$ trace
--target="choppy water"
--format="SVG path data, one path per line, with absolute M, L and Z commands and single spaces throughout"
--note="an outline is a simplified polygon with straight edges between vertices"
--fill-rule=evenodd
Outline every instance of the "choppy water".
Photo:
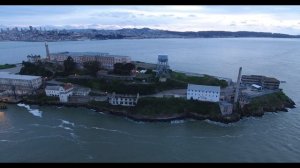
M 23 106 L 9 105 L 8 109 L 0 111 L 0 162 L 299 162 L 300 154 L 300 108 L 293 109 L 286 113 L 268 113 L 260 118 L 245 118 L 238 122 L 226 125 L 209 121 L 196 121 L 192 120 L 163 123 L 150 123 L 136 122 L 125 118 L 98 113 L 84 108 L 74 108 L 38 106 Z M 280 85 L 287 94 L 298 104 L 300 103 L 300 90 L 299 86 L 300 80 L 300 44 L 300 40 L 294 39 L 272 39 L 247 38 L 243 39 L 158 39 L 136 40 L 117 40 L 70 42 L 61 42 L 49 43 L 50 52 L 67 51 L 97 51 L 130 56 L 135 60 L 155 62 L 158 54 L 168 54 L 171 68 L 179 70 L 204 73 L 236 79 L 239 66 L 243 66 L 243 74 L 261 74 L 275 77 L 288 82 Z M 12 63 L 21 62 L 29 53 L 45 55 L 43 43 L 19 42 L 0 42 L 0 57 L 1 63 Z

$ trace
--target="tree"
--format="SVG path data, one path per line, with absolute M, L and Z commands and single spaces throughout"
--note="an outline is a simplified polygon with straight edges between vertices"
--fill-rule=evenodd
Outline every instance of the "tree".
M 121 63 L 117 63 L 115 64 L 114 65 L 114 72 L 115 74 L 124 75 L 130 75 L 132 70 L 135 69 L 135 65 L 131 63 L 127 63 L 125 64 Z
M 124 70 L 129 71 L 133 70 L 134 68 L 135 70 L 135 65 L 131 63 L 126 63 L 124 66 Z
M 117 63 L 115 64 L 114 65 L 114 73 L 117 74 L 122 74 L 122 70 L 123 68 L 122 69 L 123 65 L 122 63 Z
M 74 72 L 76 68 L 76 64 L 73 59 L 73 58 L 69 56 L 64 62 L 64 69 L 66 73 L 70 74 Z
M 46 69 L 42 63 L 40 64 L 34 64 L 29 62 L 25 62 L 23 61 L 22 63 L 23 67 L 21 69 L 19 73 L 22 75 L 34 75 L 46 77 L 50 77 L 54 74 L 52 72 Z
M 93 76 L 96 76 L 98 71 L 100 70 L 100 66 L 98 62 L 96 61 L 92 61 L 88 62 L 85 62 L 83 66 L 85 67 L 83 68 L 86 68 L 89 74 Z
M 147 74 L 153 74 L 153 70 L 151 69 L 146 69 L 148 70 L 144 73 Z

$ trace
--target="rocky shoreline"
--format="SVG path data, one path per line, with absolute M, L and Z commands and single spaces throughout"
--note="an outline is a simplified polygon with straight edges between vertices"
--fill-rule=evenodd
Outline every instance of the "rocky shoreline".
M 102 112 L 108 114 L 116 115 L 117 116 L 126 117 L 135 121 L 150 122 L 168 122 L 176 120 L 194 119 L 197 120 L 205 120 L 207 119 L 212 121 L 224 123 L 226 124 L 236 122 L 245 117 L 251 117 L 249 116 L 259 117 L 263 116 L 265 112 L 286 112 L 289 110 L 286 108 L 295 108 L 295 104 L 289 97 L 287 101 L 283 101 L 275 106 L 265 105 L 260 107 L 255 110 L 250 109 L 251 105 L 246 105 L 241 109 L 237 112 L 232 113 L 231 115 L 223 116 L 221 114 L 217 116 L 212 116 L 199 114 L 191 112 L 184 112 L 179 114 L 175 114 L 171 116 L 155 116 L 157 117 L 143 115 L 135 114 L 130 113 L 130 110 L 125 109 L 119 110 L 121 109 L 116 109 L 104 107 L 98 107 L 93 105 L 87 104 L 71 103 L 49 102 L 45 103 L 43 102 L 24 100 L 19 103 L 30 104 L 28 105 L 53 106 L 78 107 L 82 107 L 93 110 L 97 112 Z

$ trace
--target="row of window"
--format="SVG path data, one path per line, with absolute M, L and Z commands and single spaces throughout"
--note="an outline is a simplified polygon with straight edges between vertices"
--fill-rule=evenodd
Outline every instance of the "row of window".
M 210 98 L 215 97 L 216 97 L 217 99 L 218 95 L 214 96 L 206 96 L 205 94 L 205 97 L 212 97 Z M 191 95 L 190 97 L 194 97 L 193 98 L 197 96 L 198 95 L 193 95 L 195 96 Z
M 209 96 L 209 97 L 213 96 L 218 97 L 220 95 L 216 94 L 201 94 L 199 95 L 205 96 Z M 195 95 L 195 96 L 200 94 L 195 93 L 193 94 L 194 93 L 189 93 L 187 94 L 192 96 Z
M 116 104 L 125 105 L 135 105 L 135 102 L 124 102 L 112 101 L 112 104 Z
M 214 93 L 219 94 L 219 92 L 211 91 L 207 91 L 197 90 L 193 90 L 189 89 L 186 91 L 191 92 L 199 92 L 210 93 Z

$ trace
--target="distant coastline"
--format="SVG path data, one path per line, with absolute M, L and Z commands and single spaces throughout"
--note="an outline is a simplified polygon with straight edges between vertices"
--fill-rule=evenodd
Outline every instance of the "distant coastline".
M 279 33 L 263 32 L 241 31 L 234 32 L 228 31 L 211 31 L 185 32 L 162 30 L 145 28 L 139 29 L 132 28 L 134 29 L 123 28 L 125 29 L 113 30 L 84 29 L 56 30 L 51 30 L 43 31 L 35 29 L 31 30 L 23 30 L 19 31 L 18 29 L 10 30 L 5 30 L 0 32 L 0 41 L 13 41 L 36 42 L 42 42 L 46 41 L 50 42 L 67 41 L 73 41 L 96 40 L 100 40 L 123 39 L 147 39 L 170 38 L 300 38 L 300 35 L 292 35 Z

